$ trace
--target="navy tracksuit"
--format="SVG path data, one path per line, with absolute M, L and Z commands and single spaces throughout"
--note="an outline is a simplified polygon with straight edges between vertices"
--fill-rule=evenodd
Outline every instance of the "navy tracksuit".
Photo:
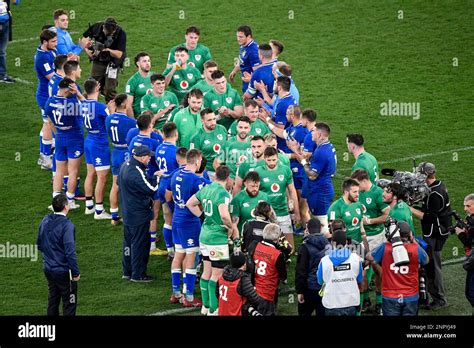
M 139 279 L 146 276 L 146 270 L 149 256 L 150 244 L 149 232 L 150 222 L 153 218 L 153 197 L 158 188 L 157 177 L 148 178 L 146 174 L 147 167 L 132 157 L 129 161 L 124 163 L 120 169 L 118 178 L 118 182 L 124 226 L 123 257 L 122 256 L 123 275 L 129 276 L 133 279 Z
M 63 315 L 75 315 L 77 303 L 77 282 L 72 281 L 71 277 L 78 277 L 80 273 L 77 262 L 77 258 L 75 244 L 75 228 L 73 224 L 67 217 L 62 214 L 55 213 L 46 216 L 40 224 L 37 241 L 38 249 L 42 252 L 44 261 L 44 272 L 48 282 L 48 304 L 47 315 L 51 315 L 55 316 L 59 315 L 59 305 L 62 297 L 63 307 Z

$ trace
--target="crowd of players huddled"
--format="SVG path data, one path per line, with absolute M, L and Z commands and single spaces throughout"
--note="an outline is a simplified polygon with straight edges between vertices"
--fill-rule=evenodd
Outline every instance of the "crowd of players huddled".
M 296 287 L 300 314 L 357 315 L 370 309 L 381 315 L 384 300 L 384 314 L 403 315 L 399 299 L 404 296 L 405 314 L 417 314 L 410 304 L 418 301 L 418 267 L 428 261 L 425 253 L 413 240 L 414 228 L 411 209 L 403 200 L 403 188 L 393 183 L 383 189 L 376 185 L 379 170 L 377 160 L 364 149 L 364 137 L 359 134 L 347 134 L 347 147 L 355 159 L 351 177 L 344 180 L 340 198 L 336 200 L 333 179 L 337 165 L 336 150 L 330 141 L 331 127 L 318 119 L 315 109 L 301 104 L 299 92 L 292 78 L 293 67 L 278 59 L 285 46 L 276 39 L 257 45 L 250 27 L 242 26 L 236 29 L 239 57 L 232 71 L 226 73 L 212 57 L 210 49 L 200 42 L 200 30 L 193 26 L 186 29 L 184 43 L 171 48 L 166 66 L 155 66 L 147 52 L 133 53 L 136 72 L 122 89 L 124 93 L 117 93 L 117 75 L 125 59 L 126 33 L 112 17 L 88 29 L 76 46 L 67 32 L 69 15 L 63 9 L 54 12 L 55 25 L 42 31 L 34 63 L 39 80 L 37 99 L 44 120 L 40 141 L 40 166 L 53 170 L 53 197 L 65 189 L 71 210 L 78 208 L 78 177 L 84 156 L 88 175 L 84 183 L 85 212 L 98 220 L 110 220 L 113 225 L 121 225 L 118 178 L 121 166 L 135 155 L 151 156 L 146 175 L 160 177 L 153 200 L 154 218 L 149 224 L 150 255 L 167 256 L 171 263 L 171 303 L 200 308 L 203 315 L 271 315 L 277 313 L 278 285 L 287 281 L 287 270 L 296 252 Z M 384 223 L 389 216 L 395 218 L 401 235 L 415 257 L 408 266 L 393 266 L 390 243 L 386 243 Z M 78 59 L 83 49 L 92 62 L 91 76 L 81 87 L 77 82 L 87 61 Z M 111 168 L 113 182 L 109 197 L 110 214 L 104 208 L 106 186 Z M 369 290 L 372 286 L 376 292 L 375 305 L 372 309 Z M 162 236 L 167 250 L 158 249 L 156 243 Z M 194 296 L 195 284 L 200 284 L 201 300 Z M 146 282 L 154 280 L 145 274 L 134 281 Z M 294 235 L 304 236 L 303 242 L 297 248 Z M 235 80 L 243 87 L 238 91 L 229 84 Z M 229 43 L 229 50 L 237 50 L 237 44 Z M 161 213 L 163 224 L 156 223 Z M 107 104 L 99 102 L 102 94 Z

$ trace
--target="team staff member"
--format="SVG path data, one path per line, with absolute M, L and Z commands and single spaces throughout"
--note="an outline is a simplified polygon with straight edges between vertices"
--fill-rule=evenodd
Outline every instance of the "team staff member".
M 67 217 L 70 208 L 69 207 L 67 196 L 62 193 L 53 198 L 52 203 L 54 213 L 46 216 L 40 223 L 37 241 L 38 249 L 42 252 L 44 261 L 44 272 L 48 282 L 49 293 L 48 294 L 48 303 L 47 316 L 59 316 L 59 305 L 62 297 L 63 305 L 63 315 L 70 316 L 76 314 L 77 298 L 77 283 L 80 279 L 80 273 L 77 261 L 75 241 L 75 226 Z
M 325 256 L 326 252 L 331 248 L 328 240 L 321 231 L 321 224 L 319 220 L 315 218 L 311 218 L 307 224 L 303 241 L 298 251 L 297 261 L 295 275 L 295 288 L 298 295 L 298 314 L 301 316 L 311 316 L 315 310 L 317 316 L 325 316 L 325 309 L 322 303 L 322 298 L 319 294 L 321 287 L 317 279 L 317 270 L 322 258 Z
M 131 280 L 133 282 L 149 282 L 154 279 L 146 274 L 146 270 L 149 256 L 150 244 L 149 234 L 150 222 L 153 218 L 153 197 L 158 188 L 158 184 L 159 180 L 156 175 L 161 173 L 156 171 L 151 178 L 147 177 L 146 170 L 151 158 L 155 154 L 145 145 L 135 147 L 132 152 L 133 158 L 123 164 L 120 170 L 118 178 L 118 183 L 122 208 L 124 228 L 123 256 L 122 260 L 123 272 L 123 278 Z

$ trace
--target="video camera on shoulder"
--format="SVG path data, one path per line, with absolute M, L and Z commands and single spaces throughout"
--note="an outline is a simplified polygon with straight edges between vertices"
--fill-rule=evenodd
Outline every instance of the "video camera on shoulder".
M 471 216 L 467 216 L 465 221 L 463 220 L 457 212 L 453 210 L 449 215 L 450 216 L 451 216 L 455 219 L 456 223 L 448 228 L 448 230 L 451 234 L 455 234 L 456 230 L 455 232 L 456 227 L 469 231 L 469 230 L 474 229 L 474 218 Z

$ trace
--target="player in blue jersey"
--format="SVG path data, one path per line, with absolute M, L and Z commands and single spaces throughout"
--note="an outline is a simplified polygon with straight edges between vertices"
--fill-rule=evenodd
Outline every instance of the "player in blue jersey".
M 56 174 L 53 181 L 53 197 L 61 193 L 63 185 L 63 178 L 66 173 L 70 173 L 67 185 L 68 189 L 66 193 L 71 210 L 80 207 L 74 201 L 76 185 L 84 150 L 84 136 L 82 128 L 82 124 L 81 105 L 78 99 L 84 100 L 84 98 L 77 89 L 77 87 L 72 79 L 64 78 L 59 84 L 58 94 L 48 99 L 45 105 L 45 113 L 51 122 L 56 134 Z
M 131 139 L 129 144 L 129 154 L 131 155 L 134 148 L 138 146 L 146 145 L 154 153 L 163 140 L 160 135 L 160 140 L 155 139 L 151 137 L 154 127 L 153 116 L 148 113 L 142 113 L 137 119 L 137 126 L 140 133 Z M 154 202 L 154 217 L 150 222 L 150 228 L 149 232 L 150 236 L 150 254 L 155 255 L 167 255 L 167 252 L 156 248 L 157 219 L 159 214 L 161 204 L 157 197 L 157 193 L 155 191 Z M 151 178 L 158 168 L 155 155 L 153 155 L 148 165 L 147 171 L 147 175 Z
M 264 87 L 270 96 L 274 95 L 273 94 L 274 82 L 275 81 L 272 68 L 275 62 L 272 58 L 272 50 L 270 45 L 266 43 L 259 46 L 259 56 L 262 64 L 255 70 L 251 77 L 248 87 L 243 96 L 245 100 L 253 98 L 256 99 L 264 97 L 261 92 L 257 90 L 255 82 L 263 83 Z
M 317 145 L 315 141 L 313 141 L 312 133 L 316 130 L 316 120 L 317 116 L 316 112 L 312 109 L 305 109 L 302 113 L 302 124 L 308 129 L 308 133 L 304 141 L 303 146 L 302 152 L 305 159 L 309 159 L 314 151 L 316 150 Z
M 136 128 L 136 120 L 126 115 L 127 107 L 127 94 L 118 94 L 113 101 L 113 107 L 115 108 L 115 112 L 107 117 L 106 122 L 106 127 L 109 138 L 113 146 L 112 155 L 112 169 L 113 181 L 110 193 L 110 210 L 112 217 L 111 224 L 116 225 L 122 223 L 118 213 L 118 187 L 117 183 L 119 171 L 122 164 L 129 159 L 128 145 L 126 141 L 127 134 L 131 128 Z
M 99 83 L 93 79 L 87 79 L 84 84 L 86 95 L 86 99 L 82 104 L 82 113 L 84 125 L 87 130 L 88 134 L 84 143 L 85 157 L 87 169 L 87 176 L 84 184 L 86 200 L 85 215 L 94 214 L 94 219 L 98 220 L 111 219 L 111 215 L 105 211 L 103 204 L 105 187 L 111 164 L 111 158 L 107 132 L 105 124 L 109 112 L 105 104 L 98 102 L 100 91 Z M 97 182 L 94 191 L 94 177 L 97 176 Z M 94 208 L 93 193 L 96 201 Z
M 292 105 L 297 105 L 294 99 L 289 92 L 291 82 L 289 78 L 285 76 L 277 78 L 276 91 L 278 97 L 273 106 L 273 110 L 271 116 L 265 108 L 261 109 L 265 111 L 261 115 L 262 120 L 269 121 L 269 118 L 274 123 L 275 127 L 285 130 L 290 124 L 287 119 L 287 111 L 288 107 Z M 279 137 L 277 138 L 278 150 L 286 148 L 286 140 Z M 263 115 L 267 115 L 263 118 L 262 117 Z
M 162 129 L 164 140 L 162 144 L 157 148 L 155 154 L 158 170 L 163 171 L 163 174 L 160 179 L 159 190 L 158 188 L 157 195 L 153 198 L 160 201 L 163 211 L 164 224 L 162 231 L 168 254 L 174 254 L 172 235 L 172 214 L 174 207 L 172 201 L 168 202 L 166 200 L 166 189 L 171 179 L 171 174 L 179 167 L 177 149 L 176 143 L 178 138 L 177 125 L 173 122 L 166 122 Z
M 175 255 L 173 259 L 171 267 L 172 279 L 172 288 L 173 292 L 169 302 L 174 303 L 179 303 L 181 298 L 180 275 L 182 271 L 181 268 L 184 260 L 185 275 L 186 295 L 182 302 L 184 307 L 190 307 L 201 306 L 201 301 L 194 299 L 194 291 L 196 276 L 195 260 L 196 254 L 199 250 L 199 236 L 201 228 L 201 220 L 189 211 L 185 204 L 189 198 L 199 191 L 201 187 L 210 182 L 195 174 L 197 170 L 201 167 L 202 155 L 201 151 L 195 149 L 187 151 L 186 158 L 186 166 L 177 172 L 172 176 L 170 185 L 175 206 L 172 223 L 173 227 L 173 239 L 175 246 Z
M 54 60 L 56 56 L 57 34 L 46 29 L 41 32 L 40 37 L 40 46 L 37 48 L 34 60 L 34 64 L 38 79 L 38 85 L 36 93 L 36 99 L 41 112 L 43 123 L 40 133 L 40 155 L 38 160 L 38 164 L 41 165 L 42 169 L 51 169 L 52 165 L 52 130 L 48 119 L 45 114 L 44 105 L 49 97 L 48 90 L 48 83 L 54 74 Z
M 308 205 L 311 212 L 321 223 L 323 232 L 328 232 L 327 212 L 334 197 L 334 190 L 332 178 L 336 170 L 337 161 L 335 147 L 329 142 L 330 128 L 326 123 L 317 123 L 316 128 L 313 132 L 313 139 L 316 143 L 317 147 L 312 156 L 309 162 L 301 157 L 301 164 L 303 164 L 307 177 L 304 183 Z
M 233 82 L 236 75 L 239 70 L 240 70 L 242 82 L 242 93 L 245 93 L 248 87 L 252 74 L 257 67 L 261 64 L 258 51 L 258 44 L 253 40 L 253 36 L 251 28 L 245 25 L 241 26 L 237 29 L 237 40 L 240 46 L 239 57 L 238 64 L 235 64 L 234 68 L 229 76 L 230 81 Z
M 55 59 L 54 60 L 54 64 L 55 70 L 54 74 L 51 78 L 48 83 L 48 93 L 49 97 L 55 96 L 57 94 L 58 86 L 59 82 L 65 77 L 65 74 L 63 69 L 64 65 L 67 61 L 68 60 L 67 55 L 57 55 Z

